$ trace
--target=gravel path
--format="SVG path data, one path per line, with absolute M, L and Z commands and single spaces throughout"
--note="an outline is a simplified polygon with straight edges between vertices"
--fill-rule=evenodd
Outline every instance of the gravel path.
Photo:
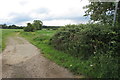
M 42 56 L 44 55 L 40 54 L 40 50 L 33 45 L 28 42 L 28 41 L 21 37 L 15 36 L 17 37 L 10 37 L 8 40 L 7 46 L 5 50 L 3 51 L 2 56 L 2 78 L 74 78 L 74 77 L 71 72 L 70 72 L 64 68 L 59 66 L 53 62 L 49 60 Z

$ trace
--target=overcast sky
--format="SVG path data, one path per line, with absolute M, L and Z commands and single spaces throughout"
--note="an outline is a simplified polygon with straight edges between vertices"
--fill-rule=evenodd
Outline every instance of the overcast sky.
M 0 24 L 5 24 L 3 23 L 9 24 L 24 25 L 26 25 L 26 23 L 31 22 L 34 20 L 39 20 L 43 21 L 43 24 L 46 25 L 53 25 L 58 26 L 70 24 L 77 24 L 84 23 L 88 22 L 89 18 L 87 17 L 82 16 L 84 15 L 84 11 L 83 6 L 87 5 L 89 4 L 88 0 L 0 0 Z

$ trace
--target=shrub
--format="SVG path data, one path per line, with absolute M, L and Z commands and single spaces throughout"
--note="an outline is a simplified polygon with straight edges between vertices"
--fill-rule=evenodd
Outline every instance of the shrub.
M 24 28 L 24 31 L 28 32 L 32 32 L 35 31 L 35 27 L 30 23 L 27 23 L 27 27 Z
M 84 61 L 86 61 L 85 65 L 86 64 L 90 66 L 86 66 L 85 71 L 82 71 L 86 74 L 93 77 L 107 77 L 114 78 L 119 77 L 118 72 L 119 72 L 118 65 L 119 55 L 120 49 L 119 51 L 120 45 L 120 26 L 112 27 L 108 25 L 94 24 L 84 24 L 86 25 L 80 24 L 82 25 L 67 25 L 63 28 L 50 39 L 50 44 L 56 49 L 72 55 L 73 56 L 79 58 Z
M 26 32 L 34 32 L 34 28 L 32 27 L 25 27 L 24 30 Z
M 114 55 L 117 56 L 118 56 L 117 52 L 116 51 L 120 50 L 118 49 L 119 45 L 118 46 L 119 42 L 119 38 L 118 40 L 120 33 L 118 33 L 113 30 L 112 30 L 110 26 L 106 26 L 94 24 L 89 24 L 85 25 L 81 24 L 83 25 L 68 25 L 61 29 L 61 31 L 60 31 L 56 34 L 50 39 L 50 44 L 52 44 L 56 49 L 61 50 L 65 52 L 66 52 L 78 57 L 83 56 L 85 58 L 89 57 L 91 55 L 95 55 L 93 54 L 97 51 L 101 51 L 107 53 L 105 52 L 111 50 L 115 52 Z

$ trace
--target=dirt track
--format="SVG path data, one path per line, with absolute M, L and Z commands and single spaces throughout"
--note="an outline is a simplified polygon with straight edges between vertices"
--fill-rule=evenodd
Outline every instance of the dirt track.
M 2 77 L 5 78 L 73 78 L 74 76 L 69 71 L 64 68 L 59 66 L 53 62 L 43 57 L 42 53 L 41 55 L 39 50 L 40 49 L 38 49 L 34 46 L 31 44 L 26 40 L 21 37 L 19 37 L 15 36 L 17 37 L 12 37 L 8 39 L 7 47 L 6 48 L 2 54 Z

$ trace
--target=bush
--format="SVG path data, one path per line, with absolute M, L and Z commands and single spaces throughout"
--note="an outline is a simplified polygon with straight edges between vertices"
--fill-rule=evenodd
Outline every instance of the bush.
M 34 28 L 32 27 L 25 27 L 24 30 L 26 32 L 34 32 Z
M 119 42 L 119 37 L 120 33 L 115 32 L 110 26 L 106 26 L 94 24 L 89 24 L 85 25 L 68 25 L 61 29 L 61 31 L 60 31 L 51 38 L 50 43 L 51 44 L 57 49 L 71 54 L 77 57 L 84 56 L 84 58 L 86 58 L 90 56 L 90 55 L 94 55 L 96 51 L 101 51 L 107 53 L 105 52 L 111 50 L 115 52 L 114 55 L 114 56 L 118 56 L 118 53 L 117 55 L 119 48 L 118 50 L 119 44 L 118 46 Z
M 86 71 L 83 71 L 84 73 L 90 75 L 88 76 L 97 77 L 108 77 L 112 78 L 119 77 L 118 72 L 119 72 L 118 65 L 119 55 L 120 49 L 119 51 L 120 45 L 120 26 L 112 27 L 108 25 L 94 24 L 88 24 L 84 25 L 82 24 L 80 25 L 67 25 L 63 28 L 50 39 L 50 44 L 56 49 L 72 55 L 73 56 L 79 58 L 84 61 L 86 61 L 86 64 L 89 65 L 87 64 L 92 65 L 90 66 L 86 66 Z M 95 65 L 96 66 L 92 67 L 91 66 Z

